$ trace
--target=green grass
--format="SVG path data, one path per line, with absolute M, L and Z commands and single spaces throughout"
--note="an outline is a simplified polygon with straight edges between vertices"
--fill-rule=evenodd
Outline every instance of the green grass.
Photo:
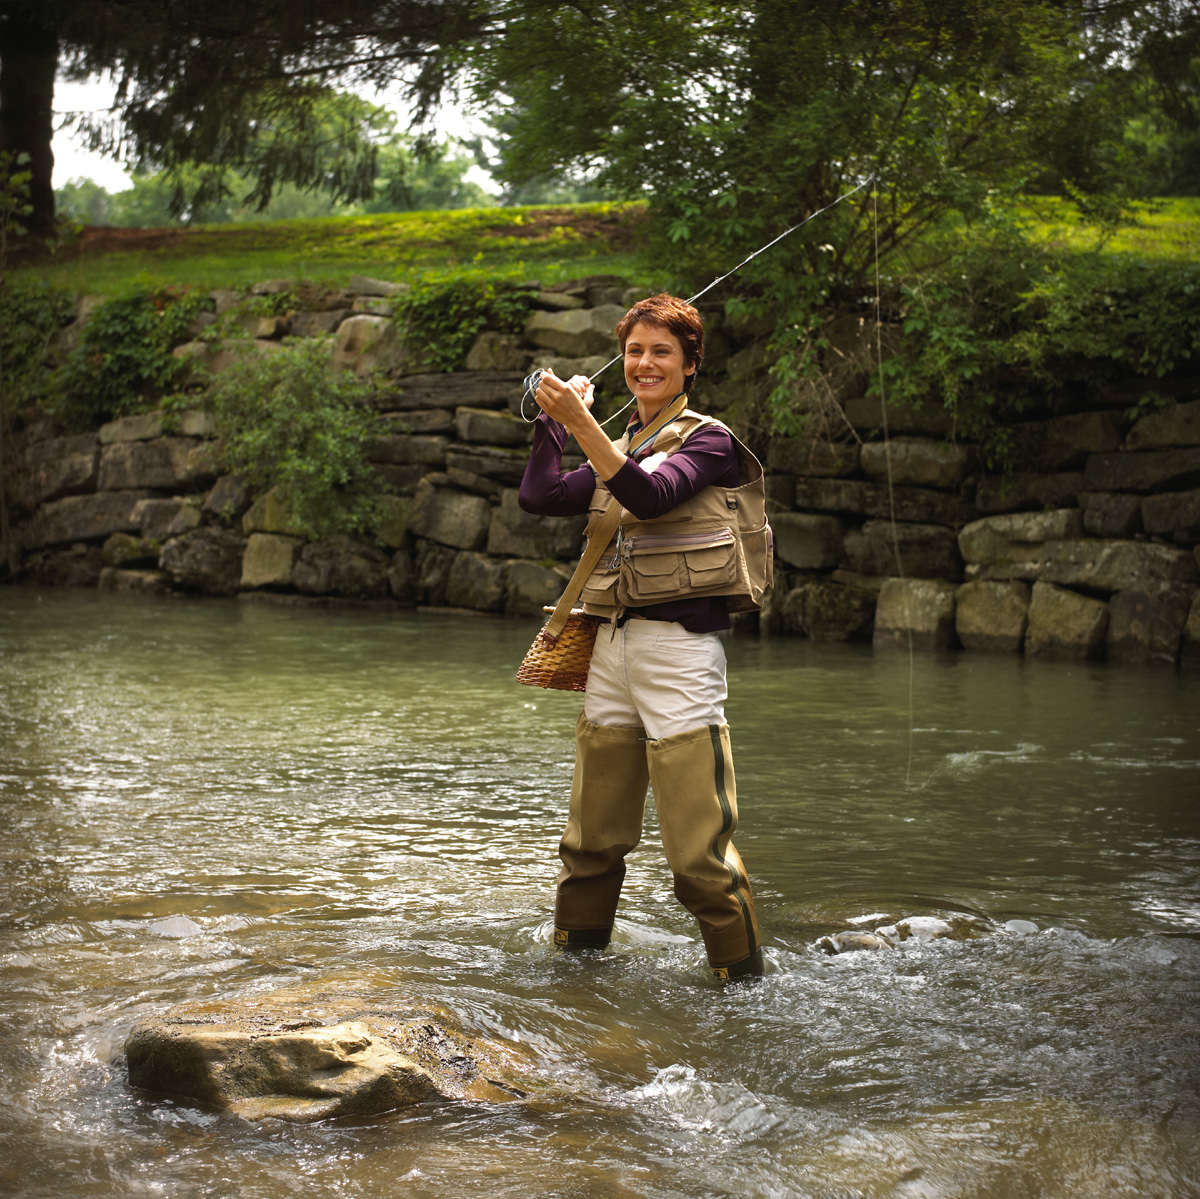
M 1106 229 L 1096 224 L 1081 221 L 1075 209 L 1063 199 L 1048 197 L 1029 202 L 1028 211 L 1031 221 L 1029 229 L 1035 239 L 1049 246 L 1076 252 L 1100 251 L 1107 254 L 1126 254 L 1152 261 L 1194 263 L 1200 258 L 1200 198 L 1192 197 L 1155 200 L 1133 204 L 1131 213 L 1114 228 Z
M 16 269 L 13 274 L 34 273 L 60 285 L 89 294 L 112 295 L 136 277 L 155 284 L 184 284 L 201 288 L 236 287 L 271 278 L 339 284 L 355 273 L 408 281 L 470 267 L 504 277 L 552 282 L 588 273 L 643 274 L 634 267 L 645 214 L 644 204 L 597 203 L 501 209 L 496 208 L 272 221 L 152 230 L 85 229 L 79 239 L 51 258 Z
M 646 241 L 644 203 L 595 203 L 502 209 L 498 208 L 256 222 L 158 230 L 85 230 L 76 244 L 66 246 L 56 257 L 11 271 L 14 275 L 33 273 L 82 293 L 112 295 L 137 278 L 156 285 L 172 284 L 206 288 L 237 287 L 272 278 L 340 284 L 353 274 L 412 281 L 475 267 L 496 277 L 552 283 L 586 274 L 612 273 L 649 286 L 669 288 L 678 282 L 646 262 L 638 253 Z M 1030 200 L 1018 215 L 1034 241 L 1066 253 L 1126 254 L 1161 262 L 1195 262 L 1200 254 L 1200 198 L 1167 199 L 1137 204 L 1129 218 L 1112 230 L 1082 221 L 1071 204 L 1051 197 Z M 942 236 L 965 236 L 950 226 L 927 239 L 930 252 Z

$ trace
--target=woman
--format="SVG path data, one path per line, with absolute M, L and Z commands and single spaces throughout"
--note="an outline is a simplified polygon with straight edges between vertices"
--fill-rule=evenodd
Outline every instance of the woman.
M 703 358 L 703 329 L 697 310 L 677 298 L 659 294 L 633 306 L 617 326 L 627 384 L 638 405 L 623 436 L 613 443 L 592 415 L 593 388 L 582 375 L 565 382 L 546 371 L 535 394 L 541 408 L 519 497 L 523 510 L 556 517 L 590 512 L 589 537 L 611 502 L 621 505 L 620 529 L 581 593 L 585 610 L 608 621 L 598 634 L 588 676 L 584 709 L 576 726 L 577 753 L 556 903 L 555 942 L 566 949 L 605 946 L 610 938 L 628 852 L 640 841 L 647 784 L 653 785 L 663 842 L 678 898 L 698 919 L 710 964 L 720 980 L 762 974 L 763 960 L 749 880 L 731 840 L 738 819 L 728 728 L 724 721 L 725 654 L 717 634 L 730 628 L 729 612 L 757 608 L 770 581 L 771 557 L 760 464 L 723 424 L 685 407 Z M 568 436 L 573 434 L 589 462 L 564 474 L 560 459 Z

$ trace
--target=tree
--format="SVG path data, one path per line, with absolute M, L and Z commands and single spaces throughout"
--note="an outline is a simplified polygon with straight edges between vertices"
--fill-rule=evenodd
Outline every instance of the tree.
M 470 37 L 483 19 L 472 0 L 385 0 L 369 4 L 348 0 L 296 0 L 284 6 L 262 0 L 0 0 L 0 150 L 30 155 L 34 225 L 45 229 L 53 220 L 51 135 L 53 83 L 59 69 L 72 78 L 112 71 L 118 81 L 116 111 L 106 120 L 80 122 L 95 149 L 126 157 L 138 170 L 208 168 L 191 200 L 203 206 L 226 195 L 225 166 L 244 171 L 254 179 L 253 201 L 262 204 L 283 181 L 321 189 L 348 201 L 371 194 L 375 176 L 375 146 L 368 129 L 349 119 L 331 143 L 321 117 L 334 80 L 376 85 L 403 79 L 416 123 L 426 121 L 449 78 L 452 51 Z
M 580 0 L 509 0 L 502 19 L 472 61 L 478 103 L 502 101 L 513 118 L 499 133 L 499 175 L 509 186 L 566 170 L 625 195 L 647 195 L 680 260 L 698 271 L 737 258 L 871 176 L 877 180 L 880 252 L 897 253 L 950 212 L 980 216 L 1000 194 L 1017 194 L 1034 181 L 1049 189 L 1103 190 L 1121 183 L 1126 159 L 1120 151 L 1130 117 L 1146 113 L 1153 92 L 1162 125 L 1171 106 L 1180 121 L 1200 107 L 1194 71 L 1198 16 L 1180 0 L 960 0 L 689 0 L 641 0 L 637 5 Z M 848 295 L 862 291 L 875 246 L 867 192 L 786 242 L 787 250 L 755 267 L 781 284 L 814 280 Z

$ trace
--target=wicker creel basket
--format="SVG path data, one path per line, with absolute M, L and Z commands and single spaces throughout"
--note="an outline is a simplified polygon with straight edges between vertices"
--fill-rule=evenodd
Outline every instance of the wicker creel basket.
M 553 639 L 543 626 L 524 658 L 516 675 L 518 683 L 543 688 L 585 692 L 590 661 L 600 619 L 584 614 L 583 609 L 574 609 L 570 614 L 559 637 Z

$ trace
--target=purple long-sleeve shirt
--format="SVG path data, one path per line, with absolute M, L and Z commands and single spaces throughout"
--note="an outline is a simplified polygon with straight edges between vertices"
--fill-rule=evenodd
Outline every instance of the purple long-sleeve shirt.
M 650 520 L 664 515 L 709 485 L 735 487 L 739 480 L 738 456 L 730 435 L 722 427 L 708 425 L 694 432 L 681 447 L 648 472 L 630 458 L 606 484 L 618 502 L 640 520 Z M 541 413 L 535 424 L 533 447 L 519 491 L 520 508 L 535 515 L 568 516 L 587 513 L 595 488 L 595 475 L 589 463 L 565 473 L 561 465 L 562 453 L 569 435 L 564 426 Z M 716 632 L 730 628 L 726 600 L 718 596 L 685 599 L 628 610 L 630 615 L 676 622 L 692 632 Z

